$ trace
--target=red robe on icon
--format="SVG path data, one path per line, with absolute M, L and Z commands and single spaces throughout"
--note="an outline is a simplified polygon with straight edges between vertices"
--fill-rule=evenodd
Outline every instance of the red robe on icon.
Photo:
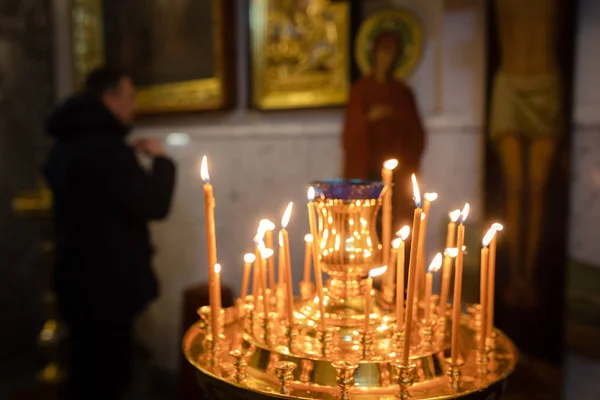
M 342 137 L 344 153 L 344 179 L 371 179 L 380 180 L 383 161 L 395 157 L 400 163 L 395 173 L 395 185 L 393 201 L 394 213 L 394 228 L 411 221 L 414 206 L 410 177 L 412 173 L 418 173 L 419 167 L 425 144 L 425 134 L 412 90 L 404 83 L 393 79 L 380 84 L 372 76 L 365 76 L 353 85 L 346 111 Z M 386 106 L 393 111 L 388 115 L 375 120 L 368 118 L 369 111 L 376 106 Z

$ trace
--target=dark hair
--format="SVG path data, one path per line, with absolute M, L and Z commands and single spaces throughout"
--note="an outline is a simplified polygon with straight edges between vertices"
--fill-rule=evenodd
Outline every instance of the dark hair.
M 130 77 L 126 70 L 120 68 L 105 66 L 93 70 L 87 77 L 85 84 L 85 93 L 98 98 L 102 97 L 107 91 L 116 89 L 119 85 L 122 79 L 125 78 Z

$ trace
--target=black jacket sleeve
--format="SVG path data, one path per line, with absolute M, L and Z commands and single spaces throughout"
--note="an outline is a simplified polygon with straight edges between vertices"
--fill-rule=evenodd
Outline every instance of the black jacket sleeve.
M 123 143 L 116 148 L 112 148 L 110 154 L 98 159 L 96 164 L 98 173 L 97 177 L 102 183 L 109 197 L 115 205 L 133 218 L 141 220 L 159 220 L 166 217 L 170 209 L 175 183 L 175 165 L 171 160 L 165 157 L 159 157 L 155 158 L 151 171 L 145 171 L 139 164 L 132 149 Z

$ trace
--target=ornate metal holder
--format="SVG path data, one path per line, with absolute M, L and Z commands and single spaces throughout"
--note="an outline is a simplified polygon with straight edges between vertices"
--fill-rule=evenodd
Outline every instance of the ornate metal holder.
M 381 263 L 381 245 L 378 238 L 376 222 L 381 203 L 381 197 L 384 187 L 381 182 L 361 181 L 334 181 L 312 182 L 318 194 L 312 204 L 317 223 L 317 231 L 313 243 L 317 248 L 322 269 L 330 278 L 325 287 L 325 294 L 327 319 L 337 326 L 342 325 L 353 329 L 363 324 L 364 298 L 364 281 L 369 270 Z M 317 319 L 317 308 L 310 303 L 300 308 L 300 312 L 308 318 Z M 373 306 L 374 314 L 381 315 L 381 309 L 389 308 L 379 295 Z M 382 321 L 374 320 L 374 324 Z
M 383 187 L 380 182 L 353 182 L 331 181 L 313 183 L 318 195 L 310 207 L 317 215 L 317 234 L 313 243 L 318 249 L 323 270 L 331 277 L 325 289 L 325 315 L 321 317 L 314 293 L 307 297 L 305 284 L 303 296 L 294 301 L 294 322 L 291 327 L 286 318 L 278 313 L 265 314 L 260 302 L 247 295 L 237 306 L 224 310 L 221 333 L 218 344 L 206 339 L 211 336 L 206 307 L 200 310 L 201 321 L 189 329 L 183 340 L 183 350 L 189 362 L 196 367 L 200 384 L 207 398 L 222 399 L 234 398 L 257 399 L 269 398 L 356 399 L 441 399 L 460 398 L 487 399 L 502 392 L 505 380 L 515 367 L 518 353 L 511 341 L 501 331 L 495 330 L 494 350 L 487 359 L 482 358 L 474 322 L 470 315 L 462 314 L 459 323 L 459 353 L 465 362 L 449 369 L 446 360 L 450 353 L 450 314 L 439 311 L 437 303 L 433 303 L 432 320 L 424 323 L 418 320 L 423 314 L 422 309 L 416 311 L 410 334 L 408 365 L 400 364 L 402 343 L 409 335 L 396 327 L 394 303 L 385 300 L 377 289 L 368 324 L 365 328 L 364 281 L 369 270 L 380 265 L 381 251 L 375 223 Z M 247 352 L 247 364 L 242 361 L 242 350 Z M 444 323 L 437 323 L 438 315 L 445 315 Z M 486 363 L 486 373 L 482 374 L 482 363 Z
M 340 389 L 339 400 L 350 400 L 350 389 L 355 386 L 355 381 L 354 374 L 356 370 L 359 366 L 359 362 L 354 362 L 342 360 L 340 361 L 336 361 L 332 363 L 332 367 L 336 370 L 336 383 Z

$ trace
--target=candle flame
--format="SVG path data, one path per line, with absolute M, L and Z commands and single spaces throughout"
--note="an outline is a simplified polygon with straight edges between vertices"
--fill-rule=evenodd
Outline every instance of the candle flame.
M 410 228 L 407 224 L 406 226 L 404 226 L 395 234 L 404 241 L 407 239 L 410 233 Z
M 293 202 L 290 202 L 286 208 L 281 221 L 281 225 L 284 229 L 287 228 L 291 215 L 293 207 Z
M 392 171 L 393 170 L 397 167 L 399 163 L 397 159 L 388 159 L 390 160 L 386 160 L 383 164 L 383 167 L 388 170 Z
M 424 196 L 425 199 L 430 202 L 434 201 L 438 198 L 438 194 L 434 192 L 430 193 L 425 193 Z
M 388 267 L 386 266 L 382 266 L 382 267 L 371 269 L 368 274 L 370 276 L 368 277 L 374 278 L 379 276 L 385 273 Z
M 262 219 L 259 223 L 259 229 L 262 229 L 263 232 L 270 231 L 275 229 L 275 224 L 271 221 L 267 219 Z
M 413 187 L 413 193 L 416 207 L 419 208 L 421 207 L 421 198 L 418 185 L 414 172 L 411 176 L 412 183 Z
M 497 231 L 502 231 L 504 226 L 499 223 L 493 223 L 491 227 Z
M 312 234 L 306 234 L 304 238 L 305 242 L 307 243 L 311 243 L 313 242 L 313 238 Z
M 201 175 L 201 179 L 206 183 L 210 183 L 210 178 L 208 170 L 207 161 L 207 157 L 205 156 L 202 157 L 200 173 Z
M 458 253 L 458 248 L 447 248 L 445 251 L 445 255 L 449 256 L 449 257 L 453 258 L 457 257 Z
M 492 226 L 487 232 L 484 237 L 482 241 L 483 248 L 484 247 L 490 246 L 489 245 L 493 238 L 496 233 L 496 229 Z
M 438 252 L 433 259 L 428 269 L 428 272 L 433 273 L 433 272 L 437 272 L 441 267 L 442 263 L 442 254 Z
M 457 209 L 449 213 L 449 217 L 452 223 L 453 222 L 457 222 L 461 215 L 461 210 Z
M 258 246 L 263 242 L 265 231 L 260 225 L 257 230 L 257 232 L 254 238 L 254 243 Z
M 308 201 L 311 202 L 314 200 L 316 193 L 315 194 L 315 189 L 311 186 L 308 190 L 307 195 Z
M 221 265 L 217 263 L 217 264 L 214 265 L 214 273 L 219 274 L 221 271 Z
M 248 253 L 244 255 L 244 262 L 249 264 L 253 263 L 256 259 L 256 257 L 255 255 L 251 253 Z
M 279 233 L 279 246 L 281 247 L 285 246 L 284 245 L 283 235 L 281 231 Z
M 260 246 L 259 251 L 260 249 L 261 257 L 264 261 L 265 260 L 272 256 L 273 256 L 274 252 L 273 249 L 267 248 L 263 246 Z
M 468 217 L 470 208 L 469 203 L 465 203 L 465 205 L 460 215 L 460 222 L 464 224 L 464 223 Z
M 398 249 L 399 248 L 402 241 L 402 239 L 401 238 L 397 238 L 392 241 L 392 246 L 394 249 Z
M 421 221 L 424 221 L 426 219 L 426 215 L 427 214 L 423 213 L 421 215 Z
M 337 234 L 335 240 L 335 245 L 334 247 L 336 251 L 338 251 L 340 250 L 341 242 L 341 238 L 339 234 Z

